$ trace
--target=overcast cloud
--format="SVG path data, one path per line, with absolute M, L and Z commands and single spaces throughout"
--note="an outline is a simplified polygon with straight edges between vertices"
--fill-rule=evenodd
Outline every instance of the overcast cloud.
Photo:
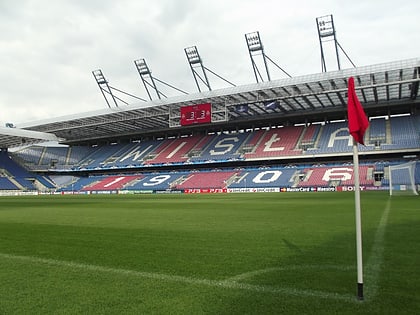
M 244 34 L 259 30 L 266 54 L 291 75 L 296 76 L 321 72 L 320 49 L 315 21 L 316 17 L 333 14 L 338 40 L 357 67 L 361 66 L 404 59 L 420 57 L 420 42 L 417 37 L 420 18 L 420 1 L 358 0 L 353 1 L 327 0 L 312 1 L 250 0 L 215 0 L 211 1 L 189 0 L 120 1 L 102 0 L 0 0 L 0 122 L 3 127 L 5 122 L 19 123 L 108 108 L 92 75 L 91 70 L 101 69 L 112 86 L 146 99 L 148 98 L 134 65 L 133 60 L 145 58 L 154 76 L 177 87 L 192 93 L 197 91 L 184 51 L 186 47 L 197 46 L 205 66 L 237 85 L 247 84 L 255 82 Z M 216 77 L 208 76 L 213 89 L 228 87 L 226 83 Z M 272 80 L 286 76 L 274 67 L 270 67 Z M 327 65 L 330 71 L 338 69 L 330 58 Z M 342 68 L 351 67 L 342 54 Z M 171 92 L 162 87 L 168 95 L 176 95 L 180 92 Z M 128 102 L 135 103 L 135 99 L 125 98 Z

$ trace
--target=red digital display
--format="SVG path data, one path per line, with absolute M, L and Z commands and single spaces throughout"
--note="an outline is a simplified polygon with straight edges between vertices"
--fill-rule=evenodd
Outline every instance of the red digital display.
M 189 106 L 185 106 L 180 108 L 181 118 L 180 120 L 181 126 L 185 126 L 194 124 L 209 123 L 211 122 L 211 104 L 209 103 L 205 103 L 201 104 L 193 105 Z

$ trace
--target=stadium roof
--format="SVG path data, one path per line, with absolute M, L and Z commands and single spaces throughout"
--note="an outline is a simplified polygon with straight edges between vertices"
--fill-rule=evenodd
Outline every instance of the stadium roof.
M 84 143 L 96 141 L 112 141 L 123 138 L 137 139 L 151 135 L 168 135 L 191 131 L 197 128 L 209 130 L 220 130 L 224 128 L 251 128 L 258 125 L 279 124 L 338 119 L 346 118 L 347 88 L 347 79 L 352 75 L 355 79 L 356 91 L 360 100 L 369 116 L 406 112 L 420 105 L 418 95 L 420 76 L 420 58 L 411 59 L 355 68 L 262 82 L 253 84 L 197 93 L 123 106 L 23 124 L 18 127 L 22 129 L 52 134 L 61 139 L 63 143 Z M 180 126 L 180 107 L 203 103 L 212 103 L 212 123 L 188 126 Z M 0 147 L 15 145 L 18 141 L 9 140 L 3 132 Z
M 6 127 L 0 127 L 0 148 L 4 148 L 13 147 L 32 144 L 43 142 L 47 142 L 52 141 L 58 142 L 59 140 L 56 135 L 49 133 L 28 130 L 15 128 Z

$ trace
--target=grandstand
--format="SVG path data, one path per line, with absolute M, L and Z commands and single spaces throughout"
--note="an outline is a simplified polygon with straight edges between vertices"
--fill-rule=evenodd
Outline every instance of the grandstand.
M 19 149 L 13 152 L 2 151 L 0 168 L 2 169 L 1 186 L 2 191 L 31 190 L 78 191 L 82 192 L 107 191 L 185 191 L 193 189 L 218 189 L 236 191 L 259 189 L 274 189 L 304 187 L 337 187 L 354 185 L 353 171 L 350 164 L 352 143 L 344 122 L 331 122 L 324 125 L 318 124 L 292 126 L 251 131 L 225 133 L 120 144 L 103 144 L 95 146 L 82 146 L 54 147 L 31 146 Z M 385 189 L 388 183 L 383 163 L 376 163 L 377 160 L 388 160 L 388 164 L 418 154 L 420 129 L 408 133 L 400 127 L 401 123 L 414 129 L 419 127 L 415 116 L 404 116 L 387 119 L 372 120 L 371 128 L 366 135 L 366 146 L 360 148 L 366 160 L 360 168 L 361 185 L 369 189 Z M 62 179 L 71 175 L 73 179 L 69 182 Z M 388 136 L 384 129 L 384 125 L 388 125 Z
M 365 146 L 359 146 L 361 163 L 360 180 L 363 189 L 388 189 L 387 166 L 410 160 L 417 160 L 420 153 L 420 121 L 418 92 L 420 79 L 420 59 L 410 59 L 388 63 L 289 78 L 177 96 L 136 104 L 23 124 L 17 128 L 2 128 L 0 139 L 0 194 L 23 192 L 70 193 L 203 192 L 299 191 L 344 190 L 354 185 L 352 165 L 352 139 L 348 132 L 346 119 L 347 79 L 355 76 L 357 93 L 370 120 L 370 125 L 365 135 Z M 197 108 L 205 108 L 207 121 L 185 121 L 185 112 L 195 118 Z M 59 146 L 46 146 L 39 143 L 47 141 L 57 141 Z M 420 163 L 417 163 L 416 181 L 419 186 Z

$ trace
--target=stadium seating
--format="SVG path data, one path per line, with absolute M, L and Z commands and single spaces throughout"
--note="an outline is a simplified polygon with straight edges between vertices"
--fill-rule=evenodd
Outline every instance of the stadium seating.
M 67 162 L 66 160 L 66 165 L 72 165 L 70 166 L 79 165 L 83 158 L 89 155 L 90 151 L 94 151 L 92 147 L 84 146 L 71 146 L 67 155 L 68 157 Z
M 83 191 L 85 187 L 89 187 L 89 186 L 106 178 L 108 176 L 98 176 L 80 177 L 74 176 L 71 181 L 67 183 L 67 185 L 61 187 L 58 191 Z
M 101 179 L 88 186 L 84 186 L 82 190 L 87 191 L 85 190 L 93 191 L 116 190 L 121 190 L 124 186 L 133 181 L 137 180 L 142 176 L 136 175 L 122 175 L 118 176 L 108 176 L 104 177 Z
M 303 169 L 300 177 L 301 181 L 299 182 L 298 187 L 319 187 L 342 186 L 350 186 L 354 185 L 353 167 L 349 166 L 331 167 L 326 166 L 322 167 L 315 167 Z M 364 165 L 359 167 L 360 185 L 373 185 L 374 180 L 373 180 L 372 176 L 368 176 L 369 167 L 372 171 L 373 167 L 371 166 Z
M 174 188 L 179 190 L 190 189 L 195 189 L 199 188 L 206 189 L 219 189 L 226 188 L 228 184 L 228 180 L 238 173 L 233 171 L 229 172 L 223 171 L 214 171 L 212 172 L 200 172 L 192 173 L 186 178 L 184 182 L 177 184 Z
M 42 185 L 46 188 L 49 189 L 56 189 L 57 187 L 51 179 L 47 176 L 36 175 L 35 179 Z
M 60 165 L 66 165 L 66 161 L 68 152 L 68 147 L 45 147 L 43 153 L 39 162 L 40 165 L 47 165 L 51 166 Z
M 415 117 L 406 117 L 391 117 L 390 121 L 391 131 L 391 143 L 384 144 L 380 147 L 385 150 L 396 149 L 420 148 L 420 128 L 419 124 L 416 124 L 417 121 Z
M 58 170 L 65 166 L 77 169 L 95 169 L 128 168 L 154 165 L 193 164 L 199 164 L 217 161 L 248 160 L 261 160 L 275 158 L 284 158 L 303 155 L 345 154 L 350 155 L 352 151 L 352 139 L 348 132 L 347 123 L 343 121 L 330 123 L 323 125 L 317 124 L 268 129 L 261 129 L 253 132 L 213 134 L 202 136 L 184 137 L 176 139 L 156 140 L 124 144 L 102 145 L 94 147 L 82 146 L 53 148 L 49 147 L 45 148 L 34 146 L 19 151 L 15 154 L 26 162 L 28 166 L 39 165 L 50 166 L 54 164 Z M 393 117 L 387 120 L 383 118 L 372 119 L 365 138 L 365 146 L 359 146 L 360 152 L 397 150 L 406 149 L 415 149 L 420 147 L 420 128 L 418 123 L 419 117 Z
M 9 156 L 8 152 L 4 151 L 0 151 L 0 168 L 7 172 L 7 176 L 9 181 L 13 181 L 14 184 L 24 190 L 36 190 L 36 187 L 32 184 L 34 183 L 28 179 L 36 177 L 28 171 L 13 160 Z
M 20 150 L 14 153 L 14 155 L 23 160 L 30 169 L 42 169 L 44 165 L 44 169 L 55 168 L 60 169 L 68 166 L 72 166 L 79 165 L 83 158 L 88 155 L 91 150 L 92 152 L 92 147 L 85 146 L 63 147 L 51 147 L 31 146 Z
M 210 142 L 213 139 L 214 135 L 205 135 L 207 136 L 202 136 L 201 138 L 196 144 L 191 151 L 202 152 Z
M 305 154 L 327 154 L 342 153 L 351 152 L 353 143 L 352 138 L 349 133 L 346 122 L 336 122 L 334 123 L 330 123 L 322 126 L 322 130 L 318 142 L 317 147 L 312 149 L 311 148 L 306 151 Z
M 292 156 L 297 155 L 301 155 L 302 150 L 298 148 L 298 140 L 301 135 L 303 130 L 303 126 L 296 126 L 292 127 L 285 127 L 281 128 L 271 129 L 263 133 L 257 143 L 255 148 L 252 152 L 243 154 L 246 159 L 258 159 L 270 157 L 285 156 L 289 155 Z M 261 130 L 259 133 L 262 134 Z
M 156 173 L 152 174 L 148 174 L 136 179 L 138 180 L 128 185 L 123 189 L 128 190 L 143 190 L 151 191 L 149 190 L 158 191 L 162 191 L 167 190 L 172 188 L 178 180 L 182 179 L 185 173 Z
M 6 177 L 0 176 L 0 190 L 20 190 L 20 188 L 13 183 L 10 179 Z
M 268 168 L 270 169 L 248 170 L 243 170 L 236 174 L 234 181 L 227 187 L 232 188 L 255 188 L 292 187 L 294 175 L 298 172 L 297 168 Z
M 194 136 L 192 137 L 184 137 L 176 139 L 169 139 L 164 141 L 158 148 L 159 150 L 155 152 L 155 157 L 151 159 L 146 161 L 145 164 L 172 164 L 185 162 L 189 159 L 188 154 L 197 143 L 201 140 L 202 136 Z
M 250 147 L 248 148 L 252 149 L 256 148 L 258 144 L 261 139 L 262 135 L 267 131 L 265 130 L 256 130 L 258 131 L 250 132 L 246 140 L 244 141 L 243 146 Z
M 385 143 L 386 141 L 386 121 L 383 117 L 378 119 L 372 119 L 370 122 L 369 129 L 370 127 L 369 136 L 369 142 L 374 144 L 376 140 L 380 143 Z
M 201 154 L 191 157 L 190 162 L 200 162 L 205 163 L 215 161 L 223 161 L 236 160 L 241 158 L 241 155 L 238 150 L 246 138 L 247 134 L 241 133 L 235 133 L 231 134 L 223 134 L 217 135 L 212 137 L 211 141 L 207 143 L 206 147 L 202 149 Z
M 300 147 L 303 149 L 313 148 L 315 144 L 322 126 L 318 124 L 312 124 L 310 125 L 305 127 L 302 138 L 300 142 Z
M 86 157 L 81 161 L 80 166 L 87 169 L 97 169 L 101 168 L 107 164 L 108 159 L 115 155 L 124 148 L 124 144 L 116 144 L 112 145 L 107 145 L 97 146 L 95 150 L 93 151 Z
M 152 151 L 161 144 L 157 141 L 145 141 L 143 142 L 139 142 L 128 144 L 116 155 L 112 158 L 108 159 L 107 163 L 105 165 L 109 168 L 127 168 L 145 165 L 144 162 Z
M 53 147 L 31 146 L 12 152 L 2 151 L 0 157 L 0 169 L 7 170 L 1 176 L 0 189 L 37 190 L 41 189 L 78 190 L 90 191 L 97 190 L 158 190 L 196 188 L 244 188 L 252 186 L 256 188 L 279 187 L 303 187 L 337 185 L 353 185 L 351 166 L 346 165 L 332 166 L 280 167 L 216 171 L 197 171 L 185 170 L 185 167 L 201 169 L 203 164 L 214 163 L 221 165 L 226 162 L 247 161 L 255 162 L 278 159 L 282 164 L 295 163 L 295 158 L 342 155 L 350 159 L 352 152 L 352 137 L 348 134 L 347 122 L 341 121 L 324 124 L 316 124 L 259 129 L 255 131 L 231 132 L 128 143 L 88 146 Z M 412 154 L 420 149 L 420 116 L 401 116 L 397 117 L 371 119 L 369 127 L 365 135 L 365 146 L 358 145 L 361 154 L 372 152 L 378 154 L 397 152 Z M 375 183 L 373 172 L 384 172 L 387 162 L 360 167 L 362 185 L 388 185 L 386 175 Z M 71 171 L 82 171 L 88 174 L 95 169 L 104 172 L 111 169 L 120 171 L 122 175 L 107 175 L 80 177 L 76 174 L 72 175 Z M 34 173 L 28 170 L 44 171 L 53 170 L 71 172 L 67 175 L 50 177 Z M 167 166 L 164 172 L 144 172 L 150 167 L 156 169 L 161 166 Z M 174 168 L 178 173 L 168 171 L 168 166 L 176 166 L 185 165 L 182 170 Z M 416 174 L 416 181 L 420 183 L 420 169 Z M 131 168 L 140 175 L 128 174 Z M 129 181 L 128 176 L 135 176 Z
M 16 153 L 17 156 L 28 164 L 31 165 L 38 165 L 42 156 L 43 152 L 45 149 L 45 147 L 37 146 L 31 146 L 23 149 L 17 152 Z

